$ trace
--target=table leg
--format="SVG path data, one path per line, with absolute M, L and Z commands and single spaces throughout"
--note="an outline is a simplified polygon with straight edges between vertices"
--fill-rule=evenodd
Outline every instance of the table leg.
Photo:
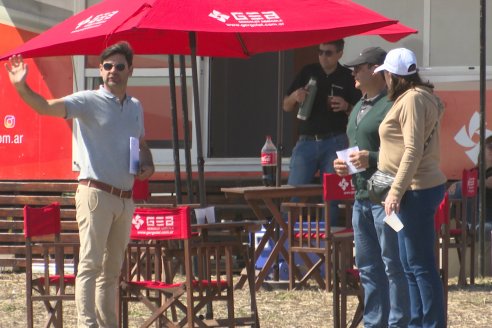
M 255 276 L 255 268 L 254 266 L 255 262 L 253 261 L 254 255 L 254 233 L 250 233 L 250 243 L 247 249 L 248 254 L 247 255 L 247 260 L 246 267 L 248 271 L 246 272 L 248 279 L 248 286 L 250 293 L 251 302 L 250 307 L 251 311 L 254 315 L 255 321 L 255 327 L 259 328 L 260 327 L 259 323 L 259 319 L 256 300 Z
M 274 240 L 275 243 L 269 256 L 262 269 L 260 270 L 256 279 L 256 291 L 260 288 L 266 277 L 269 270 L 273 263 L 273 260 L 278 257 L 279 251 L 284 258 L 288 266 L 289 261 L 288 258 L 288 253 L 284 245 L 287 238 L 288 227 L 287 223 L 283 220 L 282 215 L 278 207 L 272 199 L 266 198 L 268 199 L 263 199 L 263 202 L 269 210 L 272 215 L 273 219 L 266 228 L 264 235 L 255 251 L 254 261 L 253 265 L 254 265 L 264 249 L 269 240 L 274 237 L 275 226 L 278 225 L 281 229 L 277 228 L 280 234 L 277 240 Z M 260 208 L 260 203 L 252 200 L 247 200 L 248 204 L 252 209 L 254 213 L 259 220 L 266 220 Z M 298 277 L 302 277 L 300 270 L 296 267 L 294 267 L 294 275 Z M 247 277 L 243 275 L 238 283 L 244 284 Z
M 273 224 L 272 226 L 271 223 L 266 226 L 266 230 L 258 246 L 254 251 L 254 255 L 252 259 L 252 269 L 254 273 L 256 262 L 260 256 L 269 240 L 273 235 Z M 239 280 L 236 285 L 236 288 L 242 288 L 248 277 L 248 275 L 246 274 L 242 274 Z M 264 270 L 265 268 L 264 266 L 260 271 L 260 272 Z M 252 238 L 252 243 L 254 243 L 254 238 L 253 240 Z M 254 250 L 254 244 L 252 246 Z
M 287 232 L 283 218 L 281 213 L 279 209 L 280 205 L 279 204 L 280 199 L 275 200 L 270 198 L 265 198 L 264 201 L 265 204 L 270 211 L 273 217 L 272 223 L 274 226 L 274 244 L 276 245 L 280 243 L 280 238 L 281 234 L 283 234 Z M 280 263 L 278 255 L 274 258 L 273 271 L 273 281 L 280 281 L 279 269 L 280 271 Z M 286 252 L 284 252 L 284 248 L 283 243 L 280 251 L 284 257 L 285 263 L 289 263 L 288 259 L 286 256 Z
M 286 240 L 286 236 L 282 235 L 272 249 L 272 250 L 269 256 L 262 269 L 259 273 L 257 277 L 256 285 L 257 291 L 261 286 L 262 284 L 265 279 L 268 272 L 268 270 L 272 265 L 280 250 L 284 246 L 280 243 L 284 243 Z

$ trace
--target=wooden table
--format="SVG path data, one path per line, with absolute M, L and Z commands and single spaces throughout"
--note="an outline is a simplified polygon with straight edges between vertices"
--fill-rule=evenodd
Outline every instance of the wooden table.
M 265 233 L 255 251 L 253 265 L 256 261 L 271 238 L 275 242 L 272 250 L 266 262 L 257 275 L 255 285 L 256 291 L 261 287 L 270 269 L 280 253 L 284 258 L 288 265 L 288 253 L 284 246 L 288 236 L 288 229 L 287 224 L 282 215 L 280 209 L 281 202 L 296 197 L 300 198 L 300 201 L 305 201 L 307 198 L 315 196 L 322 196 L 323 190 L 322 185 L 299 185 L 297 186 L 285 185 L 278 187 L 266 187 L 262 186 L 221 188 L 221 191 L 225 193 L 228 198 L 231 195 L 242 195 L 253 211 L 258 220 L 267 221 L 267 217 L 271 216 L 274 219 L 267 225 Z M 247 277 L 243 275 L 238 283 L 239 286 L 244 283 Z M 268 215 L 261 209 L 264 205 L 268 211 Z M 274 238 L 275 230 L 279 233 L 278 238 Z
M 250 220 L 242 220 L 240 221 L 224 221 L 212 223 L 194 224 L 191 225 L 192 230 L 204 233 L 208 231 L 229 231 L 237 233 L 238 232 L 246 232 L 248 233 L 255 232 L 261 229 L 262 224 L 266 223 L 266 221 Z

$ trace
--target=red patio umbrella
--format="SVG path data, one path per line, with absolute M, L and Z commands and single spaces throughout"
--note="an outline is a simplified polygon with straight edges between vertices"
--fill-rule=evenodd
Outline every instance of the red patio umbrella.
M 361 33 L 361 35 L 379 35 L 387 41 L 392 42 L 396 42 L 405 37 L 409 35 L 418 33 L 418 31 L 404 25 L 400 23 L 396 23 L 391 25 Z
M 303 47 L 366 32 L 393 24 L 397 22 L 349 0 L 238 0 L 232 1 L 218 0 L 105 0 L 73 16 L 22 45 L 0 56 L 0 61 L 14 54 L 21 54 L 25 57 L 58 56 L 65 55 L 97 55 L 107 46 L 121 40 L 129 41 L 137 54 L 192 54 L 193 84 L 199 184 L 200 196 L 200 203 L 204 204 L 205 199 L 204 176 L 204 164 L 201 140 L 201 130 L 198 97 L 198 83 L 196 77 L 196 56 L 246 57 L 259 53 Z
M 189 32 L 196 32 L 196 55 L 203 56 L 246 57 L 259 53 L 296 48 L 357 34 L 396 23 L 396 22 L 349 0 L 238 0 L 231 1 L 217 0 L 105 0 L 73 16 L 61 23 L 0 57 L 4 59 L 13 54 L 20 53 L 25 57 L 98 54 L 108 45 L 120 40 L 128 40 L 138 54 L 191 54 Z

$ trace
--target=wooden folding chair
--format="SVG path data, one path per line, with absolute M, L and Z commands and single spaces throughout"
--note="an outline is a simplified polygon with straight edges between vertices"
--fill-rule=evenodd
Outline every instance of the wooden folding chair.
M 137 209 L 132 220 L 132 240 L 129 244 L 120 295 L 122 310 L 123 326 L 128 328 L 128 301 L 141 301 L 151 312 L 149 318 L 139 327 L 148 327 L 158 320 L 159 326 L 170 327 L 194 327 L 227 326 L 232 327 L 244 324 L 253 324 L 254 320 L 242 322 L 234 317 L 234 313 L 232 248 L 235 243 L 225 242 L 205 242 L 197 238 L 191 238 L 190 225 L 190 207 L 179 207 L 175 208 L 159 208 Z M 179 250 L 172 249 L 173 256 L 181 257 L 184 264 L 184 277 L 178 281 L 178 275 L 173 282 L 166 275 L 165 262 L 169 261 L 168 247 L 165 242 L 172 240 L 180 240 L 183 247 Z M 222 319 L 215 317 L 213 305 L 218 302 L 225 302 L 227 310 L 227 317 Z
M 321 288 L 331 292 L 332 284 L 332 236 L 339 232 L 352 231 L 351 224 L 352 202 L 356 193 L 350 177 L 341 177 L 335 174 L 323 174 L 323 193 L 324 203 L 320 204 L 306 203 L 287 203 L 281 204 L 288 212 L 289 245 L 288 249 L 289 263 L 289 288 L 293 290 L 297 286 L 306 286 L 309 279 L 314 278 Z M 346 229 L 331 231 L 329 205 L 332 200 L 342 201 L 345 209 Z M 296 277 L 296 272 L 302 272 L 302 277 Z M 296 264 L 296 254 L 300 259 Z M 295 270 L 297 265 L 301 266 L 299 270 Z
M 60 203 L 54 203 L 48 206 L 35 208 L 28 206 L 24 206 L 24 233 L 26 240 L 26 282 L 27 324 L 29 328 L 33 328 L 34 322 L 33 303 L 37 301 L 43 302 L 47 313 L 47 318 L 44 327 L 63 327 L 63 314 L 62 301 L 75 300 L 74 290 L 79 251 L 79 243 L 62 242 L 60 236 L 61 227 L 60 216 Z M 73 264 L 74 274 L 65 274 L 65 267 L 66 253 L 73 257 Z M 42 258 L 35 258 L 33 253 L 42 253 Z M 71 285 L 70 292 L 65 289 Z
M 333 250 L 334 258 L 333 265 L 334 269 L 333 286 L 333 320 L 335 328 L 357 327 L 363 318 L 364 306 L 364 295 L 363 288 L 360 281 L 359 271 L 355 266 L 355 261 L 353 252 L 354 246 L 354 237 L 353 232 L 345 232 L 334 235 L 333 240 Z M 358 300 L 358 304 L 350 322 L 347 319 L 347 300 L 349 296 L 355 296 Z
M 467 265 L 469 266 L 470 284 L 474 284 L 475 272 L 475 260 L 476 226 L 477 208 L 478 186 L 478 170 L 474 168 L 469 170 L 463 170 L 461 184 L 461 198 L 450 200 L 451 209 L 450 212 L 450 222 L 446 236 L 448 240 L 449 248 L 456 248 L 459 262 L 458 285 L 463 286 L 467 285 Z M 469 261 L 468 258 L 467 249 L 469 249 Z
M 449 264 L 449 220 L 450 203 L 448 193 L 446 193 L 438 208 L 435 215 L 435 230 L 436 234 L 435 243 L 436 266 L 440 275 L 443 286 L 443 297 L 444 309 L 447 323 L 448 292 Z

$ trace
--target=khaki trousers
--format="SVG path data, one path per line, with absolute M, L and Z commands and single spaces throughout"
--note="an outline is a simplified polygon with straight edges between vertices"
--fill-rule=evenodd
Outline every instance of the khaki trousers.
M 77 211 L 76 218 L 79 226 L 80 242 L 80 259 L 76 281 L 75 294 L 79 328 L 116 328 L 118 324 L 116 312 L 117 303 L 116 299 L 118 283 L 125 251 L 128 244 L 132 218 L 134 210 L 134 204 L 132 199 L 123 199 L 100 190 L 79 184 L 76 195 L 76 207 Z

